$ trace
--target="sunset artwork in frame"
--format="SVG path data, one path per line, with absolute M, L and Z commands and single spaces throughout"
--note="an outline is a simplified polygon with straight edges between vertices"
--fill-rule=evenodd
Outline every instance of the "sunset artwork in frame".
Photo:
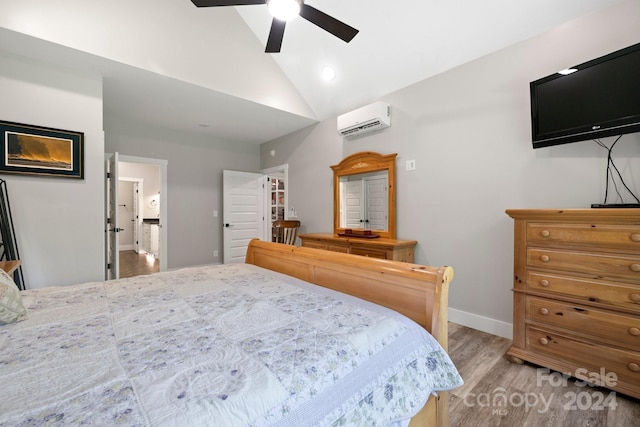
M 84 175 L 83 164 L 84 133 L 79 132 L 4 121 L 0 121 L 0 136 L 1 140 L 0 161 L 0 173 L 39 175 L 83 179 Z

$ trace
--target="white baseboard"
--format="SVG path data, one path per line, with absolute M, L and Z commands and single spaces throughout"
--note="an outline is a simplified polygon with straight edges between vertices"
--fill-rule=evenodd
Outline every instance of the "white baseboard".
M 449 308 L 448 313 L 449 321 L 488 333 L 509 339 L 512 339 L 513 325 L 510 323 L 497 320 L 471 313 L 451 308 Z
M 134 245 L 119 245 L 118 247 L 119 251 L 123 251 L 134 250 Z

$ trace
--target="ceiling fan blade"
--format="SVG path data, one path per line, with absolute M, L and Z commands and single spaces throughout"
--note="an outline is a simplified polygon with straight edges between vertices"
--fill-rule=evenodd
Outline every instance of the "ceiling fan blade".
M 275 18 L 273 18 L 271 28 L 266 46 L 265 53 L 280 53 L 286 22 Z
M 267 2 L 264 0 L 191 0 L 195 6 L 200 7 L 230 6 L 253 5 L 260 4 L 264 4 Z
M 346 42 L 350 42 L 360 30 L 358 30 L 314 8 L 303 3 L 301 6 L 300 16 L 323 29 L 327 31 Z

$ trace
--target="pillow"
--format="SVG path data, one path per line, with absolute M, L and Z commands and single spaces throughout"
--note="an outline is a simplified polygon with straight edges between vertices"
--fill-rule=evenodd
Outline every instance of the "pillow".
M 26 319 L 26 310 L 23 304 L 20 292 L 13 280 L 4 270 L 0 269 L 0 325 L 5 324 L 14 323 Z

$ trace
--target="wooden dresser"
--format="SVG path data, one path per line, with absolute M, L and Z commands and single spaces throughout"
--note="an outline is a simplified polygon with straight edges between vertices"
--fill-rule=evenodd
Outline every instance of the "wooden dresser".
M 403 240 L 398 240 L 386 238 L 359 238 L 343 237 L 327 233 L 299 234 L 302 246 L 332 251 L 399 261 L 413 263 L 414 261 L 414 251 L 417 241 Z
M 606 387 L 640 399 L 640 209 L 605 209 L 536 210 L 507 210 L 507 214 L 515 220 L 513 345 L 507 354 L 509 359 L 517 364 L 527 361 L 585 380 L 590 380 Z

